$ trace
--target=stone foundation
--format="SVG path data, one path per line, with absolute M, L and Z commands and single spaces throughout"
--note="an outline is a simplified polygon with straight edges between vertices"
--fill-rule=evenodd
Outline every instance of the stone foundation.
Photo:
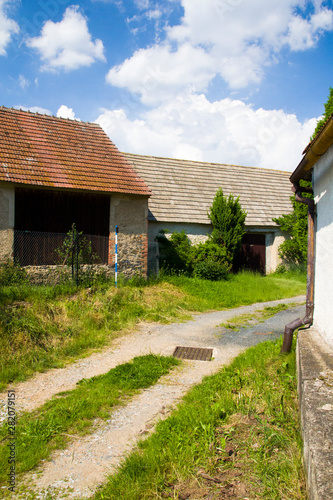
M 33 285 L 54 285 L 62 283 L 72 279 L 72 272 L 71 268 L 66 266 L 51 265 L 45 266 L 26 266 L 23 268 L 27 273 L 29 279 L 29 283 Z M 104 275 L 109 279 L 114 279 L 114 266 L 108 265 L 84 265 L 80 267 L 80 273 L 94 273 Z

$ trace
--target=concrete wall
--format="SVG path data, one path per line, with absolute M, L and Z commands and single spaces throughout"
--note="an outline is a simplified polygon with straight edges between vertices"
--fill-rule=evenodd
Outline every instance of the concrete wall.
M 0 260 L 12 255 L 13 244 L 14 234 L 14 217 L 15 195 L 14 187 L 8 184 L 4 183 L 0 183 Z
M 185 230 L 192 244 L 195 245 L 205 241 L 212 230 L 211 226 L 203 224 L 191 224 L 177 223 L 157 222 L 149 221 L 149 227 L 148 232 L 149 238 L 149 242 L 153 242 L 159 231 L 163 229 L 171 232 Z M 281 262 L 278 252 L 278 247 L 285 239 L 285 234 L 277 227 L 268 228 L 258 227 L 247 228 L 248 232 L 259 233 L 264 233 L 266 236 L 266 274 L 274 272 Z
M 138 273 L 147 274 L 148 242 L 148 224 L 147 220 L 148 214 L 148 197 L 114 194 L 112 194 L 110 204 L 110 253 L 109 264 L 114 264 L 115 225 L 118 225 L 118 272 L 130 277 Z
M 315 293 L 314 324 L 318 329 L 329 345 L 333 347 L 333 238 L 333 146 L 331 146 L 324 156 L 314 165 L 313 184 L 317 215 L 316 247 L 315 262 Z

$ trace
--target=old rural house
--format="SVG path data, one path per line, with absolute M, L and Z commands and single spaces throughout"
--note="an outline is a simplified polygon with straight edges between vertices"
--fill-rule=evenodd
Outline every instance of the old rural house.
M 149 241 L 152 242 L 160 230 L 179 231 L 184 229 L 193 243 L 203 242 L 211 231 L 211 225 L 207 213 L 218 188 L 222 188 L 225 195 L 232 193 L 235 197 L 240 197 L 240 203 L 247 213 L 246 224 L 247 233 L 243 240 L 243 263 L 253 269 L 268 273 L 274 271 L 279 263 L 278 248 L 285 236 L 271 219 L 289 213 L 292 209 L 290 199 L 292 195 L 288 172 L 258 168 L 145 156 L 123 153 L 127 160 L 147 183 L 153 193 L 149 201 Z
M 74 222 L 79 231 L 97 237 L 93 247 L 103 264 L 113 265 L 114 255 L 115 225 L 119 226 L 119 257 L 120 271 L 130 274 L 137 271 L 147 273 L 147 224 L 149 188 L 118 150 L 99 125 L 0 107 L 0 257 L 13 256 L 24 265 L 55 264 L 54 246 L 61 244 L 61 239 L 54 243 L 54 235 L 66 234 Z
M 312 185 L 314 196 L 314 230 L 313 234 L 314 256 L 315 256 L 313 274 L 314 280 L 313 323 L 329 345 L 333 348 L 333 220 L 333 116 L 326 123 L 323 129 L 307 147 L 304 152 L 304 157 L 290 178 L 295 187 L 295 191 L 302 195 L 302 190 L 299 186 L 300 180 L 312 180 Z
M 298 328 L 307 326 L 297 332 L 297 356 L 299 397 L 301 412 L 301 423 L 304 445 L 304 459 L 306 471 L 308 494 L 308 499 L 325 500 L 333 497 L 333 306 L 333 137 L 333 114 L 305 150 L 303 158 L 290 178 L 296 193 L 296 200 L 308 204 L 308 270 L 306 312 L 304 319 L 299 318 L 286 326 L 285 331 L 283 349 L 289 351 L 294 331 Z M 306 189 L 300 185 L 300 180 L 311 180 L 315 202 L 304 196 Z

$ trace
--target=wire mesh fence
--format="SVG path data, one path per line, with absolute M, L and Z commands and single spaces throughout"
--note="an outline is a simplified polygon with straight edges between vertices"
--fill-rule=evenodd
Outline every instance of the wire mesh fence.
M 14 236 L 13 255 L 16 262 L 23 266 L 62 265 L 71 265 L 72 260 L 76 261 L 81 264 L 108 264 L 109 240 L 108 236 L 90 235 L 85 235 L 76 231 L 67 233 L 55 233 L 14 230 Z
M 110 240 L 108 236 L 88 235 L 77 231 L 74 225 L 69 233 L 60 233 L 14 230 L 13 252 L 12 256 L 15 262 L 26 269 L 31 283 L 40 284 L 56 283 L 71 279 L 77 283 L 104 275 L 105 279 L 114 279 L 115 266 L 114 241 L 110 246 Z M 150 241 L 148 247 L 148 275 L 159 275 L 159 250 L 158 243 Z M 121 246 L 120 272 L 128 278 L 140 271 L 133 255 L 133 261 L 124 258 L 123 254 L 127 256 L 128 247 Z

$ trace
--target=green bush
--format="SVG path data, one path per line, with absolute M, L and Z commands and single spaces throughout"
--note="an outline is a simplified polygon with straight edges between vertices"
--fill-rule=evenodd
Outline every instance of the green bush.
M 211 237 L 212 241 L 222 247 L 225 247 L 232 263 L 240 250 L 242 238 L 245 233 L 245 225 L 246 213 L 242 208 L 238 197 L 235 199 L 231 193 L 228 197 L 224 196 L 222 189 L 220 187 L 215 196 L 212 205 L 209 210 L 208 216 L 212 223 L 213 229 Z
M 162 230 L 156 239 L 159 244 L 159 257 L 160 268 L 169 271 L 181 271 L 190 273 L 192 272 L 191 253 L 191 243 L 185 231 L 177 232 L 173 232 L 169 238 L 166 237 L 166 231 Z
M 4 261 L 0 262 L 0 286 L 4 286 L 13 285 L 23 284 L 28 282 L 28 277 L 26 271 L 17 263 L 11 260 L 8 256 Z
M 194 275 L 197 277 L 213 281 L 218 281 L 223 279 L 227 279 L 231 267 L 227 264 L 222 264 L 218 262 L 210 260 L 206 261 L 198 262 L 194 267 Z
M 209 238 L 206 242 L 193 246 L 191 250 L 191 259 L 194 267 L 198 264 L 203 262 L 210 261 L 225 265 L 230 267 L 231 261 L 231 256 L 227 252 L 226 248 L 217 244 L 210 239 Z

